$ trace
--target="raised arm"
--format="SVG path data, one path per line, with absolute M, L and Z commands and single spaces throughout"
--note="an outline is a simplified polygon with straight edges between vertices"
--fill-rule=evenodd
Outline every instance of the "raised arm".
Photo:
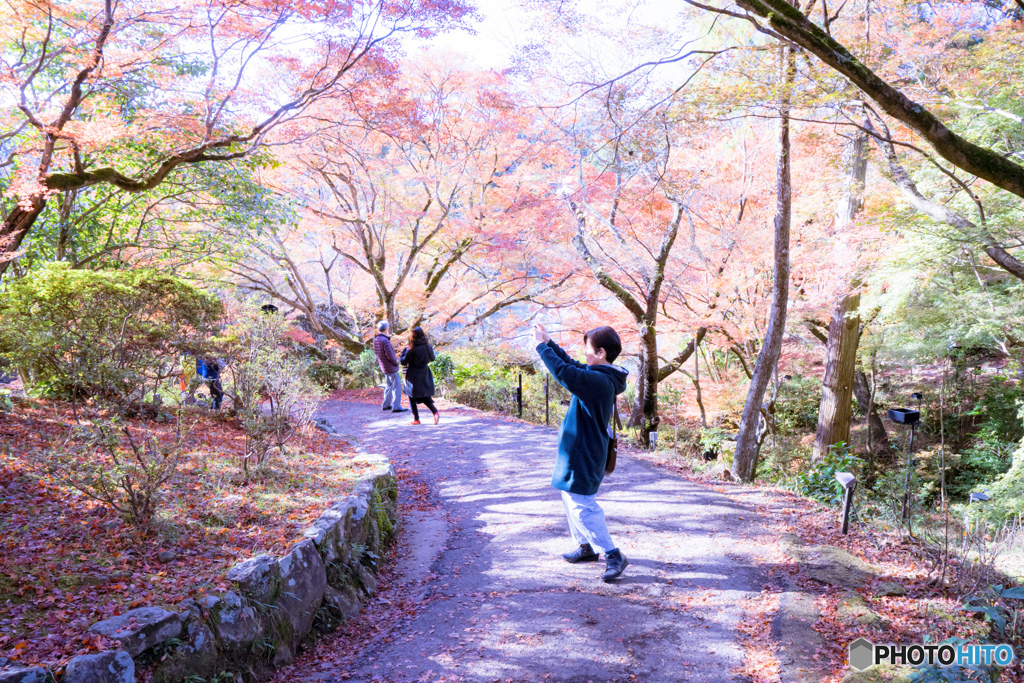
M 586 366 L 573 360 L 552 341 L 540 344 L 536 347 L 542 361 L 555 379 L 565 388 L 580 399 L 585 399 L 593 391 L 595 378 L 591 376 L 596 373 L 587 370 Z
M 571 358 L 557 343 L 552 340 L 548 340 L 547 344 L 563 362 L 573 366 L 579 369 L 584 369 L 588 366 Z

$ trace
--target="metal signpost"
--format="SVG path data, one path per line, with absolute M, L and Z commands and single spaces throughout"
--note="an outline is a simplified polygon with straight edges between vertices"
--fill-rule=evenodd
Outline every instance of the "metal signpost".
M 909 425 L 911 430 L 909 440 L 905 479 L 905 489 L 901 513 L 901 519 L 905 522 L 908 514 L 910 478 L 914 465 L 914 461 L 912 456 L 913 450 L 915 427 L 920 418 L 920 411 L 899 408 L 897 409 L 889 409 L 887 412 L 888 417 L 894 421 L 903 424 Z
M 549 390 L 549 375 L 545 373 L 545 424 L 548 425 L 550 424 L 550 413 Z

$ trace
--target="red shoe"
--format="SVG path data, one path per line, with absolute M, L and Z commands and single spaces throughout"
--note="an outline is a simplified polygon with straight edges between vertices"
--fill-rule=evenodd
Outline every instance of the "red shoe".
M 415 420 L 410 422 L 410 425 L 419 425 L 422 423 L 418 420 Z
M 437 425 L 439 420 L 440 414 L 439 412 L 438 412 L 434 414 L 433 419 L 434 425 Z

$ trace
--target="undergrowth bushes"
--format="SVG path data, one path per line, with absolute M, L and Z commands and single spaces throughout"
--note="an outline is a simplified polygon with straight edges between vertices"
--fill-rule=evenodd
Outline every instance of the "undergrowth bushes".
M 223 312 L 220 301 L 183 280 L 151 270 L 73 270 L 64 263 L 47 264 L 32 276 L 12 281 L 0 298 L 0 354 L 17 368 L 28 389 L 40 396 L 73 399 L 96 398 L 113 402 L 138 401 L 179 370 L 177 360 L 184 349 L 204 349 L 206 341 Z
M 442 354 L 431 366 L 437 383 L 439 373 L 450 386 L 450 398 L 458 403 L 483 410 L 493 411 L 518 417 L 517 393 L 520 373 L 523 381 L 523 420 L 544 424 L 546 416 L 552 425 L 560 423 L 567 409 L 570 394 L 550 378 L 548 384 L 548 411 L 545 410 L 545 371 L 530 363 L 528 359 L 490 350 L 486 353 L 475 349 L 453 349 L 447 354 Z
M 51 449 L 44 467 L 47 475 L 116 511 L 126 522 L 144 531 L 149 529 L 160 502 L 161 490 L 175 472 L 182 455 L 183 439 L 180 426 L 171 442 L 162 442 L 153 433 L 131 429 L 117 419 L 107 420 L 74 429 L 64 442 Z
M 287 324 L 282 316 L 265 313 L 254 306 L 244 306 L 234 314 L 235 319 L 224 336 L 217 341 L 230 361 L 228 365 L 231 371 L 233 396 L 246 437 L 246 452 L 241 464 L 244 472 L 264 467 L 274 447 L 282 454 L 286 454 L 286 444 L 300 429 L 307 428 L 323 399 L 323 391 L 309 375 L 309 361 L 283 346 Z

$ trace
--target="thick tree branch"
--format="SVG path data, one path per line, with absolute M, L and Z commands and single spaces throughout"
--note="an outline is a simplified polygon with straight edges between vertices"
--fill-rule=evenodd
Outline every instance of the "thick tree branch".
M 917 210 L 932 218 L 955 228 L 969 238 L 982 241 L 986 253 L 1002 268 L 1019 279 L 1024 280 L 1024 263 L 1013 256 L 1002 246 L 986 228 L 976 225 L 967 218 L 945 206 L 927 199 L 919 190 L 916 184 L 905 169 L 899 162 L 895 149 L 888 135 L 883 136 L 876 133 L 868 120 L 866 125 L 887 160 L 892 181 L 901 191 L 906 200 Z
M 994 151 L 975 144 L 952 132 L 928 110 L 882 79 L 860 61 L 845 47 L 808 19 L 801 11 L 784 0 L 736 0 L 742 8 L 767 20 L 771 30 L 803 48 L 846 77 L 872 99 L 888 114 L 913 129 L 929 142 L 942 157 L 958 167 L 1020 197 L 1024 197 L 1024 168 Z M 723 14 L 732 14 L 724 10 L 705 5 L 701 8 Z
M 684 365 L 694 352 L 699 344 L 703 341 L 707 331 L 705 327 L 698 328 L 695 340 L 691 340 L 676 357 L 672 359 L 669 363 L 658 370 L 658 383 L 662 382 Z
M 585 243 L 585 216 L 575 202 L 570 199 L 567 203 L 576 221 L 577 231 L 572 240 L 574 246 L 601 285 L 615 296 L 627 309 L 634 317 L 637 322 L 642 322 L 645 318 L 645 311 L 643 306 L 624 288 L 611 277 L 600 262 L 595 258 Z

